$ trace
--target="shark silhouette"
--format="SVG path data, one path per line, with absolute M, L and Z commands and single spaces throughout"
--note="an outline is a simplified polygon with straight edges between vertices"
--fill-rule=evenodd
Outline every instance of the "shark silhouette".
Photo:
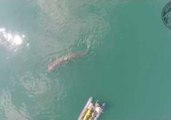
M 88 51 L 83 51 L 85 52 L 78 52 L 67 54 L 69 55 L 62 56 L 56 59 L 50 63 L 48 65 L 48 72 L 51 72 L 57 69 L 62 65 L 65 64 L 70 61 L 76 58 L 81 57 L 87 54 Z

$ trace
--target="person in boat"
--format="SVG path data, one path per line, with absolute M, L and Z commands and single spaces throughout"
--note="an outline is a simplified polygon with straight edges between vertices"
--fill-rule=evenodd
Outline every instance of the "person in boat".
M 95 111 L 97 114 L 102 113 L 103 109 L 101 107 L 98 103 L 95 103 Z
M 91 102 L 85 111 L 82 117 L 80 118 L 84 119 L 88 113 L 89 110 L 94 110 L 94 106 L 93 103 L 92 104 Z
M 86 114 L 83 119 L 84 120 L 89 120 L 90 117 L 92 113 L 92 109 L 88 109 L 87 113 Z
M 83 119 L 84 120 L 92 120 L 92 115 L 94 112 L 94 107 L 93 103 L 90 103 L 90 104 L 87 109 L 87 111 L 84 116 Z

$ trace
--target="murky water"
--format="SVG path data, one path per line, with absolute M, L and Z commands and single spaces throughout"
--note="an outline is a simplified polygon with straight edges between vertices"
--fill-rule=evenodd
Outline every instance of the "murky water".
M 130 0 L 35 0 L 0 0 L 0 94 L 0 120 L 76 120 L 87 99 L 92 96 L 106 103 L 106 107 L 105 112 L 100 119 L 105 120 L 158 120 L 171 119 L 170 115 L 171 111 L 170 78 L 170 57 L 171 31 L 164 26 L 161 17 L 161 11 L 163 6 L 169 1 L 165 0 L 138 1 Z M 84 56 L 70 61 L 51 73 L 47 71 L 48 64 L 58 57 L 71 53 L 81 51 L 85 51 L 89 50 L 88 54 Z

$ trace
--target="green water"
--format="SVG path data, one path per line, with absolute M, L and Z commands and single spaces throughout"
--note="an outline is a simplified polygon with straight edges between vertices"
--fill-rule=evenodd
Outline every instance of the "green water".
M 92 96 L 96 99 L 106 103 L 106 107 L 104 113 L 99 120 L 171 120 L 171 97 L 170 93 L 171 89 L 171 53 L 171 30 L 165 27 L 161 19 L 161 10 L 168 0 L 144 0 L 140 1 L 130 0 L 0 0 L 0 120 L 77 120 L 81 110 L 89 97 Z M 84 51 L 89 48 L 89 52 L 86 56 L 73 60 L 51 73 L 47 72 L 48 63 L 57 57 L 78 51 Z M 16 34 L 20 36 L 24 35 L 21 44 L 8 42 L 2 36 L 5 34 Z M 3 28 L 6 30 L 3 34 L 1 30 Z

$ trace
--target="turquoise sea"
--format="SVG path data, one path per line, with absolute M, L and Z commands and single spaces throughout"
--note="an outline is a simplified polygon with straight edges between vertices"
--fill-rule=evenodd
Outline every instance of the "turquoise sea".
M 76 120 L 89 97 L 93 96 L 95 100 L 107 103 L 100 120 L 171 120 L 171 30 L 165 27 L 161 18 L 161 12 L 163 8 L 169 0 L 0 0 L 0 120 Z M 88 49 L 88 54 L 82 57 L 74 59 L 63 65 L 51 73 L 47 72 L 48 64 L 56 58 L 61 56 L 80 51 L 84 52 Z

